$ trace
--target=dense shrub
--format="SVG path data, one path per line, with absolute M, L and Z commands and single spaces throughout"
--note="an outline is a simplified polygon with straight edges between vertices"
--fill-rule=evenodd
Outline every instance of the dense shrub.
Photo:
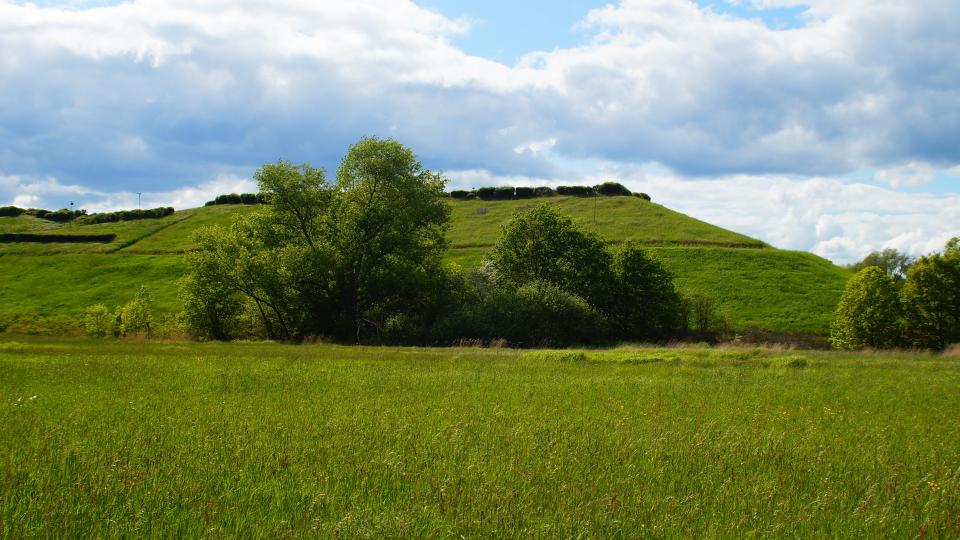
M 492 200 L 496 198 L 496 187 L 482 187 L 475 190 L 476 197 L 483 200 Z
M 549 187 L 544 186 L 540 187 L 536 187 L 534 190 L 536 197 L 551 197 L 557 194 L 555 190 Z
M 533 198 L 537 196 L 535 189 L 531 187 L 516 187 L 514 191 L 514 198 L 519 199 L 526 199 Z
M 651 197 L 648 194 L 640 192 L 635 192 L 637 193 L 633 193 L 633 196 L 640 198 L 647 201 L 651 201 Z
M 624 244 L 615 252 L 612 262 L 612 279 L 601 307 L 608 317 L 612 331 L 620 338 L 635 341 L 662 341 L 678 335 L 683 328 L 683 303 L 673 284 L 673 276 L 665 270 L 659 261 L 651 257 L 636 244 L 629 242 Z
M 114 212 L 93 214 L 84 216 L 77 220 L 79 224 L 89 225 L 96 224 L 145 219 L 159 219 L 171 215 L 175 213 L 175 209 L 171 207 L 158 207 L 158 208 L 138 210 L 127 210 Z
M 631 195 L 631 191 L 620 183 L 614 182 L 605 182 L 595 187 L 595 192 L 600 195 L 611 196 L 627 196 Z
M 830 342 L 838 349 L 857 349 L 865 347 L 883 348 L 896 345 L 899 338 L 899 324 L 898 320 L 901 307 L 894 281 L 880 267 L 870 266 L 855 274 L 848 282 L 842 294 L 831 328 Z
M 513 199 L 515 194 L 515 188 L 511 186 L 501 186 L 496 188 L 495 193 L 495 198 L 498 200 L 506 200 Z
M 262 193 L 248 193 L 238 194 L 235 193 L 231 194 L 225 194 L 217 196 L 214 200 L 206 202 L 205 206 L 232 204 L 243 204 L 247 205 L 260 204 L 267 204 L 268 202 L 265 195 Z
M 117 235 L 113 233 L 105 234 L 90 234 L 84 235 L 64 234 L 42 233 L 0 233 L 0 243 L 109 243 L 116 239 Z
M 0 217 L 16 217 L 24 213 L 23 209 L 13 206 L 5 206 L 0 208 Z
M 454 190 L 450 192 L 450 194 L 451 198 L 456 199 L 465 199 L 470 192 L 469 192 L 465 190 Z
M 573 196 L 581 196 L 579 197 L 593 196 L 595 193 L 593 188 L 589 186 L 558 186 L 557 191 L 558 195 Z
M 87 308 L 84 313 L 82 325 L 85 334 L 91 337 L 104 338 L 110 334 L 112 323 L 109 310 L 103 304 L 97 304 Z

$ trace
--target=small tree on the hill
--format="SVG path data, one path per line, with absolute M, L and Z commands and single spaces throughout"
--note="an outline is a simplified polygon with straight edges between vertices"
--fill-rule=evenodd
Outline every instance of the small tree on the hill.
M 138 334 L 143 331 L 149 339 L 151 336 L 151 320 L 152 316 L 151 311 L 152 303 L 149 292 L 146 287 L 141 286 L 133 299 L 124 306 L 121 313 L 122 321 L 122 334 Z
M 102 338 L 107 336 L 111 327 L 111 321 L 109 309 L 100 303 L 87 308 L 84 313 L 83 324 L 82 324 L 84 331 L 88 336 Z
M 877 266 L 869 266 L 856 274 L 849 280 L 844 290 L 832 324 L 830 341 L 837 349 L 857 349 L 865 347 L 886 348 L 896 344 L 899 336 L 899 321 L 900 305 L 896 288 L 893 279 Z

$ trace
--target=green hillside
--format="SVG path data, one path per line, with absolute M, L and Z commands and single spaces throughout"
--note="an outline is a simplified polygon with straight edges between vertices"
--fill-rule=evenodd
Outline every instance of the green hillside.
M 540 202 L 555 204 L 610 242 L 637 241 L 645 244 L 676 275 L 678 286 L 684 291 L 699 292 L 714 298 L 738 329 L 758 328 L 775 332 L 824 334 L 849 272 L 811 254 L 777 250 L 755 239 L 717 227 L 635 197 L 605 197 L 595 198 L 557 197 L 546 199 L 504 201 L 452 200 L 453 217 L 448 237 L 450 243 L 449 260 L 467 269 L 477 265 L 495 242 L 500 226 L 517 212 Z M 13 318 L 25 314 L 72 317 L 91 304 L 102 303 L 110 307 L 128 301 L 140 285 L 147 285 L 159 310 L 170 311 L 176 308 L 176 281 L 183 271 L 180 254 L 191 248 L 191 233 L 200 226 L 214 224 L 228 225 L 237 214 L 255 211 L 256 206 L 224 205 L 183 210 L 164 218 L 92 225 L 58 224 L 28 216 L 0 218 L 0 233 L 30 232 L 40 234 L 117 234 L 117 239 L 109 243 L 0 243 L 0 329 Z

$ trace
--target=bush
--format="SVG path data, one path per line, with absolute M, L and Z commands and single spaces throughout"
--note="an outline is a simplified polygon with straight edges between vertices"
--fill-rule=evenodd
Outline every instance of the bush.
M 120 312 L 121 325 L 119 330 L 121 335 L 137 335 L 143 332 L 147 338 L 152 337 L 151 330 L 151 326 L 152 312 L 151 314 L 152 303 L 149 292 L 145 287 L 141 286 L 134 298 L 124 306 Z
M 640 198 L 647 201 L 651 201 L 651 197 L 648 194 L 640 192 L 636 192 L 638 193 L 633 193 L 633 196 Z
M 23 209 L 13 206 L 5 206 L 0 208 L 0 217 L 16 217 L 24 213 Z
M 514 198 L 519 199 L 527 199 L 537 197 L 536 192 L 534 188 L 530 187 L 516 187 L 514 191 Z
M 619 338 L 636 341 L 664 341 L 679 334 L 683 325 L 683 303 L 673 284 L 673 275 L 664 269 L 659 261 L 652 258 L 636 244 L 628 242 L 622 245 L 614 255 L 611 267 L 613 276 L 602 307 L 610 322 L 612 332 Z
M 594 195 L 595 193 L 593 188 L 589 186 L 559 186 L 556 192 L 560 195 L 585 197 Z
M 721 313 L 714 300 L 707 296 L 697 293 L 682 296 L 683 307 L 684 325 L 689 336 L 699 341 L 717 342 L 728 339 L 732 333 L 730 320 L 725 314 Z
M 496 188 L 492 187 L 482 187 L 475 190 L 477 198 L 484 200 L 494 200 L 496 197 Z
M 594 344 L 603 342 L 605 337 L 603 317 L 586 300 L 545 281 L 533 281 L 515 289 L 506 287 L 495 289 L 485 296 L 481 295 L 445 323 L 438 333 L 446 338 L 447 343 L 473 339 L 483 341 L 505 339 L 510 345 L 524 347 L 551 346 L 563 346 L 577 344 Z
M 87 308 L 84 313 L 82 324 L 83 330 L 85 334 L 92 337 L 103 338 L 107 336 L 111 330 L 112 322 L 109 310 L 103 304 L 97 304 Z
M 627 196 L 631 195 L 631 191 L 620 183 L 614 182 L 605 182 L 595 187 L 596 194 L 610 196 Z
M 266 196 L 262 193 L 251 193 L 235 194 L 225 194 L 217 196 L 214 200 L 206 202 L 205 206 L 232 204 L 243 204 L 247 205 L 260 204 L 267 204 L 268 202 Z
M 837 349 L 857 349 L 865 347 L 883 348 L 894 346 L 899 340 L 900 331 L 898 317 L 901 307 L 894 281 L 880 267 L 870 266 L 855 274 L 848 282 L 842 294 L 831 328 L 830 342 Z
M 450 194 L 451 198 L 456 199 L 465 199 L 470 192 L 469 192 L 465 190 L 455 190 L 450 192 Z
M 171 215 L 175 213 L 175 209 L 171 207 L 158 207 L 158 208 L 139 210 L 129 210 L 106 213 L 100 213 L 82 216 L 77 222 L 84 225 L 88 225 L 145 219 L 159 219 Z
M 555 190 L 549 187 L 538 187 L 534 189 L 535 197 L 551 197 L 556 195 L 557 193 Z
M 495 198 L 498 200 L 509 200 L 514 198 L 515 192 L 515 188 L 510 186 L 501 186 L 496 188 L 495 193 Z

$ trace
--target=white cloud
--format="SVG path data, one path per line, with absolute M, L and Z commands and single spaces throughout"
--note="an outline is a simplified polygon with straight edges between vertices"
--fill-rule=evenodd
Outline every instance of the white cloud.
M 895 167 L 879 170 L 876 174 L 876 178 L 894 187 L 915 187 L 925 185 L 932 182 L 937 171 L 933 166 L 928 163 L 916 162 L 914 161 Z
M 838 180 L 853 171 L 877 171 L 877 178 L 895 188 L 925 186 L 933 175 L 960 170 L 960 33 L 956 32 L 960 6 L 955 0 L 809 0 L 804 27 L 783 31 L 705 9 L 688 0 L 626 0 L 586 13 L 580 27 L 590 37 L 583 46 L 529 53 L 513 67 L 463 53 L 450 40 L 468 26 L 405 0 L 306 1 L 140 0 L 94 9 L 56 9 L 0 0 L 0 167 L 19 174 L 15 190 L 0 180 L 0 200 L 29 200 L 55 208 L 77 198 L 106 209 L 131 205 L 131 192 L 144 191 L 158 204 L 195 205 L 214 190 L 230 191 L 258 165 L 279 158 L 333 165 L 356 138 L 368 134 L 390 135 L 411 146 L 429 168 L 464 171 L 459 182 L 478 185 L 503 179 L 536 185 L 606 178 L 615 172 L 669 205 L 706 220 L 753 234 L 784 248 L 810 249 L 842 262 L 889 243 L 918 252 L 927 249 L 957 217 L 945 204 L 957 204 L 956 195 L 909 194 Z M 794 0 L 752 0 L 756 7 L 798 5 Z M 597 165 L 596 174 L 584 175 L 570 163 Z

